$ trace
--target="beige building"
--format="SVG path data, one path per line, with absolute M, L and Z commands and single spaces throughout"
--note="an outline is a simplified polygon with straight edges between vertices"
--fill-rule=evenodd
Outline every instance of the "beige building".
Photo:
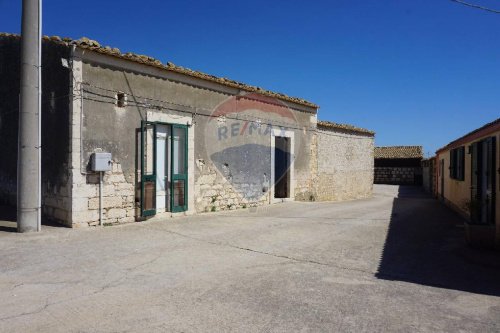
M 500 247 L 500 200 L 499 172 L 500 160 L 497 143 L 500 138 L 500 118 L 455 140 L 436 152 L 436 169 L 437 174 L 435 188 L 438 197 L 461 214 L 467 219 L 466 230 L 468 240 L 474 244 L 484 246 L 491 246 L 495 244 Z

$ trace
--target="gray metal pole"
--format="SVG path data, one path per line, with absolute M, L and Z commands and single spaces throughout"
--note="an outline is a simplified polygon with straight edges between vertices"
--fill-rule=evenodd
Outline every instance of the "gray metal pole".
M 41 211 L 40 188 L 41 183 L 40 164 L 40 127 L 41 107 L 40 103 L 41 85 L 40 75 L 41 67 L 41 0 L 23 0 L 21 40 L 21 72 L 20 101 L 18 155 L 17 206 L 17 228 L 18 232 L 40 231 L 40 215 Z

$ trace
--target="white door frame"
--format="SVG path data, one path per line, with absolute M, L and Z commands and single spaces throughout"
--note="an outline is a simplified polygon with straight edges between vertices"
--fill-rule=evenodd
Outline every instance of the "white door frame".
M 194 134 L 195 130 L 194 129 L 195 125 L 190 125 L 187 132 L 188 134 L 187 140 L 188 148 L 188 182 L 187 186 L 188 196 L 188 210 L 184 212 L 174 213 L 168 212 L 156 214 L 156 217 L 162 217 L 168 214 L 172 216 L 181 215 L 190 215 L 195 213 L 195 203 L 194 198 L 195 194 L 194 189 Z M 171 110 L 167 113 L 152 111 L 147 111 L 146 118 L 149 121 L 184 125 L 192 123 L 192 116 L 179 112 Z

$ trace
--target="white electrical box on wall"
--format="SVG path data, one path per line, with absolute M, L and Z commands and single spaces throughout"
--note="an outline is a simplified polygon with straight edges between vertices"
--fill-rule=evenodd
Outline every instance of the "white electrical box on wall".
M 112 157 L 111 153 L 99 152 L 95 153 L 93 153 L 91 159 L 91 170 L 94 171 L 98 172 L 105 171 L 111 171 L 112 169 Z

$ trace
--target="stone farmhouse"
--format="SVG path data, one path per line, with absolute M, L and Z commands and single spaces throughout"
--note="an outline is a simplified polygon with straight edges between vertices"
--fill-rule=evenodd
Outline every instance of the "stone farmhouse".
M 169 63 L 165 64 L 148 56 L 126 53 L 85 38 L 78 40 L 44 37 L 42 48 L 42 208 L 44 217 L 70 227 L 132 222 L 144 219 L 258 206 L 290 200 L 338 200 L 362 198 L 372 195 L 374 132 L 355 127 L 317 120 L 318 106 L 308 101 L 192 70 Z M 20 36 L 11 34 L 0 34 L 0 143 L 0 204 L 16 205 L 19 72 Z

